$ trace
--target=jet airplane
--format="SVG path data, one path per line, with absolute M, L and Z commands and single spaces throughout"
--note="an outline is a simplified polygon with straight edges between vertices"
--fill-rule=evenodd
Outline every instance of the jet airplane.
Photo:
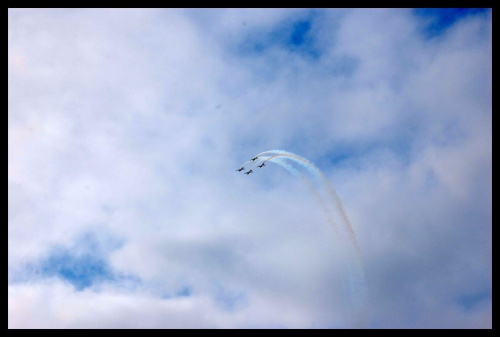
M 247 175 L 248 175 L 254 171 L 250 170 L 244 173 L 246 174 Z
M 241 172 L 243 169 L 244 171 L 244 166 L 242 167 L 241 168 L 236 170 L 236 171 Z

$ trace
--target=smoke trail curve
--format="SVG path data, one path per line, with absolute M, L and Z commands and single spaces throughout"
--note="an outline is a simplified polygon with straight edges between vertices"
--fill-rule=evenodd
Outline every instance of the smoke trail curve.
M 299 176 L 304 183 L 309 187 L 311 191 L 315 196 L 327 218 L 327 223 L 331 224 L 336 234 L 339 235 L 337 225 L 330 214 L 330 210 L 325 201 L 321 195 L 310 181 L 302 174 L 286 162 L 282 161 L 277 158 L 271 162 L 280 166 L 296 176 Z M 264 157 L 263 160 L 267 159 L 268 157 Z
M 328 221 L 332 223 L 336 233 L 339 234 L 337 230 L 336 225 L 330 214 L 330 209 L 322 197 L 309 180 L 293 167 L 280 158 L 288 159 L 302 166 L 314 176 L 319 177 L 333 199 L 334 203 L 340 214 L 349 235 L 349 240 L 356 252 L 357 257 L 356 261 L 353 265 L 347 264 L 347 288 L 355 305 L 358 315 L 363 313 L 363 307 L 367 299 L 367 295 L 366 282 L 363 270 L 363 263 L 362 258 L 355 234 L 341 202 L 335 190 L 323 173 L 310 161 L 292 153 L 281 150 L 270 150 L 258 154 L 252 169 L 256 167 L 261 162 L 265 163 L 270 162 L 277 164 L 293 174 L 300 176 L 303 181 L 307 184 L 320 203 L 327 217 Z M 266 154 L 274 154 L 269 156 L 263 157 Z M 248 164 L 251 160 L 244 164 Z
M 275 150 L 271 151 L 267 151 L 262 153 L 278 153 L 265 159 L 264 162 L 271 161 L 275 158 L 282 157 L 289 158 L 297 162 L 313 173 L 317 175 L 322 179 L 324 183 L 328 188 L 341 214 L 343 219 L 346 223 L 346 227 L 349 233 L 349 237 L 353 245 L 356 250 L 361 261 L 362 261 L 361 253 L 359 247 L 357 243 L 356 235 L 349 220 L 341 202 L 336 192 L 333 187 L 328 180 L 319 169 L 313 163 L 306 159 L 295 154 L 280 150 Z

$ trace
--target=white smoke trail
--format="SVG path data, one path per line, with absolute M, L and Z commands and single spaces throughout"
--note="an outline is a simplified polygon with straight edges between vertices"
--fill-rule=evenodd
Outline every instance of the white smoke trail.
M 359 247 L 357 243 L 356 235 L 349 220 L 341 202 L 336 192 L 333 187 L 327 179 L 323 174 L 313 163 L 306 159 L 292 153 L 280 150 L 274 150 L 272 151 L 267 151 L 262 153 L 277 153 L 264 160 L 264 162 L 270 161 L 274 159 L 274 158 L 283 157 L 289 158 L 294 161 L 298 163 L 304 167 L 310 172 L 314 175 L 319 176 L 329 191 L 333 199 L 335 204 L 341 215 L 344 222 L 349 233 L 349 237 L 358 254 L 361 261 L 362 261 L 361 253 Z
M 302 174 L 298 171 L 292 166 L 287 163 L 287 162 L 280 160 L 282 158 L 276 158 L 270 162 L 277 164 L 285 169 L 294 175 L 300 177 L 303 182 L 307 184 L 310 189 L 315 196 L 327 218 L 327 222 L 332 225 L 337 235 L 339 234 L 336 223 L 333 219 L 332 215 L 330 214 L 330 210 L 325 201 L 318 191 L 310 181 Z M 263 157 L 263 161 L 270 157 Z
M 278 152 L 282 150 L 278 150 L 274 151 L 266 151 L 258 154 L 254 157 L 253 158 L 257 157 L 258 158 L 254 161 L 250 159 L 241 166 L 244 167 L 247 165 L 247 164 L 252 162 L 257 163 L 265 159 L 270 158 L 268 157 L 261 157 L 265 154 L 269 154 Z M 256 165 L 251 168 L 249 169 L 251 169 L 254 167 L 256 167 Z M 284 151 L 282 151 L 282 152 L 286 152 Z
M 292 153 L 281 150 L 273 150 L 263 152 L 258 154 L 255 167 L 261 162 L 272 162 L 284 168 L 291 173 L 300 177 L 309 187 L 320 203 L 329 223 L 331 223 L 337 234 L 339 234 L 337 227 L 329 208 L 323 198 L 314 186 L 301 174 L 292 166 L 282 159 L 289 159 L 305 168 L 310 173 L 321 181 L 326 188 L 332 198 L 337 211 L 341 216 L 340 222 L 344 225 L 348 233 L 349 240 L 354 248 L 356 259 L 352 260 L 349 247 L 342 244 L 342 239 L 340 242 L 345 249 L 351 262 L 346 264 L 346 268 L 345 283 L 344 287 L 350 295 L 351 300 L 358 317 L 362 320 L 364 320 L 360 317 L 364 315 L 364 307 L 367 300 L 367 290 L 365 277 L 363 269 L 363 263 L 361 253 L 357 241 L 356 236 L 341 202 L 334 188 L 320 170 L 313 163 L 306 159 Z M 263 157 L 266 154 L 272 154 L 269 156 Z

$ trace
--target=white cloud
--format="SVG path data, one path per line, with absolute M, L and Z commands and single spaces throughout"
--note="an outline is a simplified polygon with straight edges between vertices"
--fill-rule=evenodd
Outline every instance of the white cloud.
M 355 229 L 362 252 L 370 296 L 363 323 L 369 327 L 491 327 L 491 68 L 491 14 L 461 19 L 440 36 L 427 41 L 419 34 L 420 22 L 407 10 L 306 11 L 302 10 L 17 10 L 9 10 L 9 327 L 163 327 L 345 327 L 357 324 L 342 288 L 342 263 L 334 233 L 306 186 L 277 167 L 266 167 L 247 177 L 233 171 L 251 155 L 273 148 L 285 148 L 317 162 L 335 186 Z M 75 249 L 75 242 L 85 233 L 114 238 L 123 245 L 103 250 L 102 257 L 114 272 L 139 278 L 140 282 L 130 287 L 110 281 L 79 290 L 59 278 L 33 274 L 26 270 L 48 256 L 55 245 Z M 253 39 L 266 38 L 279 27 L 312 17 L 311 33 L 320 57 L 310 59 L 280 43 L 259 51 L 246 50 Z M 343 161 L 330 163 L 339 152 L 346 157 Z

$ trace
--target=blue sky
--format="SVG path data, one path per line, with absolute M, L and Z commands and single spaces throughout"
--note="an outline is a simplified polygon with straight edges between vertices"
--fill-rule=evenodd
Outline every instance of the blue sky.
M 492 11 L 488 8 L 419 8 L 414 10 L 414 14 L 424 20 L 424 34 L 428 37 L 438 36 L 442 34 L 457 21 L 471 16 L 486 15 Z
M 8 312 L 9 328 L 242 328 L 265 327 L 296 328 L 491 328 L 492 129 L 492 64 L 491 9 L 217 9 L 213 10 L 149 9 L 9 9 L 9 174 L 9 257 Z M 301 180 L 277 166 L 268 165 L 248 177 L 233 171 L 256 153 L 277 148 L 297 153 L 315 163 L 336 189 L 354 229 L 362 256 L 368 296 L 361 316 L 344 290 L 346 256 L 339 250 L 340 242 L 313 194 Z

